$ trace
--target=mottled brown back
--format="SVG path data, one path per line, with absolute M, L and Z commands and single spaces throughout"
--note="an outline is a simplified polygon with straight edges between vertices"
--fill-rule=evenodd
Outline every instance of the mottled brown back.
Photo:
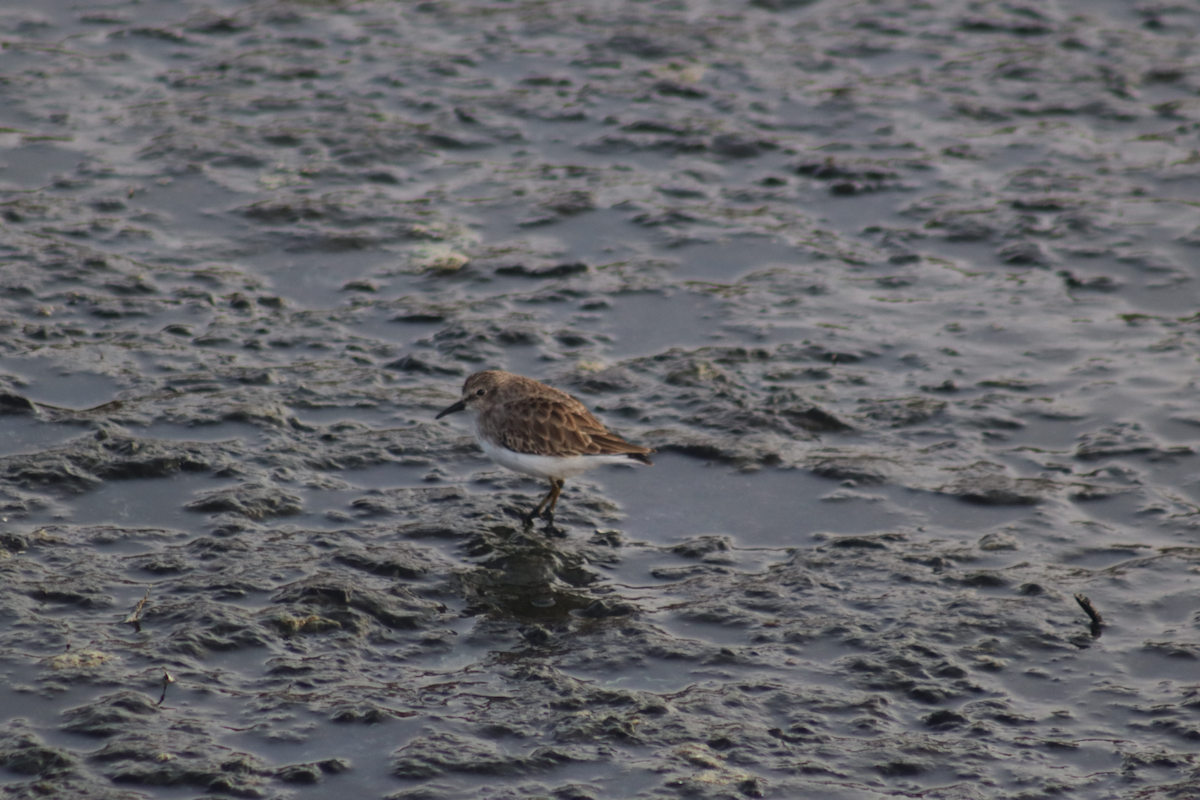
M 583 455 L 628 455 L 635 460 L 650 464 L 646 456 L 652 449 L 632 444 L 611 432 L 579 401 L 567 393 L 528 378 L 507 373 L 498 373 L 503 377 L 496 381 L 496 394 L 481 408 L 478 425 L 483 435 L 509 449 L 521 453 L 565 457 Z

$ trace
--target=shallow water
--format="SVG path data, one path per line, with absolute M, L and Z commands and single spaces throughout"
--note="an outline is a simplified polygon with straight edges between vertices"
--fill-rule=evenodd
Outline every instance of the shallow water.
M 1191 797 L 1200 765 L 1196 696 L 1200 412 L 1196 38 L 1200 17 L 1186 5 L 1106 3 L 699 2 L 319 4 L 9 2 L 0 17 L 0 784 L 15 797 L 480 797 Z M 457 418 L 434 422 L 471 371 L 504 367 L 572 391 L 626 437 L 658 449 L 654 468 L 608 469 L 569 482 L 558 514 L 565 533 L 523 532 L 515 519 L 543 488 L 486 462 Z M 1104 620 L 1093 627 L 1073 594 L 1087 595 Z

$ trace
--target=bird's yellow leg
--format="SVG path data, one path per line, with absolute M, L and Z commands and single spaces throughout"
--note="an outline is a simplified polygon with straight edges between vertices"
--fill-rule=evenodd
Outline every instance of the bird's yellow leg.
M 533 520 L 542 515 L 543 510 L 552 500 L 557 501 L 557 488 L 555 479 L 550 478 L 551 489 L 547 494 L 530 513 L 526 516 L 525 521 L 527 525 L 532 524 Z
M 564 479 L 551 479 L 552 489 L 549 498 L 550 502 L 544 516 L 551 525 L 553 522 L 553 515 L 562 489 L 565 483 Z

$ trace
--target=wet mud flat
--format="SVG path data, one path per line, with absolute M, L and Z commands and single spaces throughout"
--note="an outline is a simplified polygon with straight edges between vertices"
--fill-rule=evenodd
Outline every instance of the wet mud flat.
M 8 2 L 0 15 L 0 784 L 6 797 L 116 798 L 251 797 L 527 798 L 814 797 L 1038 798 L 1194 798 L 1200 785 L 1200 529 L 1197 260 L 1200 255 L 1200 12 L 1186 4 L 753 0 L 745 3 Z M 563 535 L 521 529 L 511 512 L 532 505 L 543 487 L 490 465 L 457 420 L 433 421 L 470 372 L 487 367 L 529 374 L 573 393 L 628 439 L 658 448 L 654 468 L 602 471 L 568 482 L 558 513 Z

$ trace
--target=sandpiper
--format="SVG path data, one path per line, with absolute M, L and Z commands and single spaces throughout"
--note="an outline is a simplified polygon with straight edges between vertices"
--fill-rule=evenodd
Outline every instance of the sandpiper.
M 461 411 L 471 412 L 476 439 L 486 455 L 498 464 L 516 472 L 550 480 L 550 491 L 523 520 L 527 526 L 541 515 L 552 527 L 554 510 L 566 479 L 606 464 L 653 464 L 647 455 L 655 450 L 627 442 L 609 430 L 575 397 L 532 379 L 504 371 L 490 370 L 470 374 L 463 386 L 461 399 L 440 412 L 436 419 Z

